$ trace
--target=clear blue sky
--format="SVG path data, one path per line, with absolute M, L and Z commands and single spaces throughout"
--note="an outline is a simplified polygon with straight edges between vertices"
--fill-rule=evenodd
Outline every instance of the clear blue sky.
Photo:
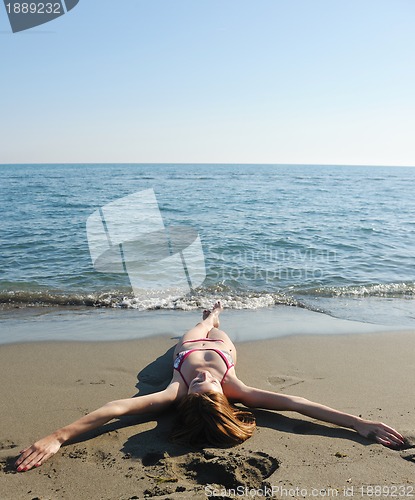
M 78 6 L 57 20 L 25 32 L 12 34 L 3 3 L 0 7 L 1 104 L 0 127 L 0 163 L 83 162 L 319 163 L 328 164 L 415 165 L 415 0 L 80 0 Z

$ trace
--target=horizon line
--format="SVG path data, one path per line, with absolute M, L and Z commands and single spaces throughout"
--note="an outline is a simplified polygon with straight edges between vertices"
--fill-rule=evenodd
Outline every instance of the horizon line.
M 362 164 L 354 163 L 350 164 L 342 163 L 262 163 L 240 162 L 157 162 L 40 162 L 30 163 L 28 162 L 10 163 L 0 163 L 0 167 L 11 166 L 62 165 L 96 165 L 147 165 L 184 165 L 188 166 L 197 165 L 227 165 L 232 166 L 236 165 L 255 166 L 305 166 L 338 167 L 375 167 L 398 168 L 414 168 L 415 165 L 368 164 Z

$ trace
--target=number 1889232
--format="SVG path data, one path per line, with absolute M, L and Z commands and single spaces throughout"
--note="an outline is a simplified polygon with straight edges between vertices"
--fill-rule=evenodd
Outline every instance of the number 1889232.
M 392 485 L 388 486 L 382 485 L 367 485 L 359 487 L 359 492 L 362 497 L 379 498 L 385 499 L 388 498 L 413 498 L 415 495 L 414 485 Z
M 7 3 L 6 7 L 8 14 L 18 14 L 22 15 L 33 14 L 64 14 L 61 3 L 55 2 L 47 2 L 43 3 L 41 2 L 37 3 L 33 2 L 15 2 L 13 3 Z

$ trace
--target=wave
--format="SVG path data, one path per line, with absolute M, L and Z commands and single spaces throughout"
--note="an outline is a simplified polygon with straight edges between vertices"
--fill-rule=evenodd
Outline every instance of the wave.
M 313 288 L 299 291 L 300 295 L 329 298 L 343 297 L 366 298 L 364 297 L 395 298 L 410 299 L 415 297 L 415 282 L 402 282 L 400 283 L 395 283 L 383 284 L 379 283 L 375 284 L 350 285 L 346 286 L 329 286 Z
M 325 310 L 315 305 L 315 299 L 332 298 L 365 298 L 370 297 L 412 299 L 415 297 L 415 281 L 406 283 L 354 285 L 346 286 L 331 286 L 303 289 L 291 289 L 289 294 L 283 291 L 266 291 L 236 290 L 223 284 L 216 284 L 209 287 L 202 287 L 183 297 L 177 298 L 178 294 L 172 290 L 170 295 L 164 292 L 163 297 L 156 297 L 149 295 L 136 296 L 130 289 L 117 289 L 104 291 L 84 292 L 68 292 L 57 290 L 28 288 L 0 290 L 0 305 L 1 309 L 10 308 L 37 307 L 80 307 L 133 309 L 140 310 L 190 310 L 210 308 L 213 303 L 219 298 L 226 309 L 259 309 L 280 305 L 297 307 L 307 309 L 312 311 L 325 313 Z
M 207 288 L 199 289 L 183 297 L 177 298 L 177 294 L 169 296 L 165 294 L 162 298 L 158 298 L 147 296 L 137 297 L 131 292 L 116 290 L 103 292 L 81 293 L 72 293 L 50 290 L 26 290 L 0 291 L 0 307 L 7 308 L 69 306 L 104 308 L 120 308 L 142 310 L 154 310 L 158 309 L 177 310 L 190 310 L 210 308 L 215 301 L 220 299 L 225 308 L 232 309 L 257 309 L 280 305 L 310 308 L 305 304 L 289 295 L 279 292 L 272 293 L 268 292 L 237 291 L 226 289 L 222 284 Z
M 40 291 L 34 290 L 13 290 L 11 291 L 0 291 L 0 304 L 4 306 L 17 307 L 31 307 L 66 306 L 82 306 L 105 307 L 111 307 L 115 300 L 116 295 L 112 292 L 98 293 L 68 293 L 56 291 L 44 290 Z

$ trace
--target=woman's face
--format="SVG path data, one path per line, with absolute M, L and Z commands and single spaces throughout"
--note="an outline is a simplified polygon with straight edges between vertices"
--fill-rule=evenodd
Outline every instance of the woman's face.
M 217 380 L 208 370 L 204 370 L 199 372 L 195 378 L 191 380 L 189 385 L 188 394 L 197 393 L 216 392 L 223 393 L 223 391 L 219 380 Z

